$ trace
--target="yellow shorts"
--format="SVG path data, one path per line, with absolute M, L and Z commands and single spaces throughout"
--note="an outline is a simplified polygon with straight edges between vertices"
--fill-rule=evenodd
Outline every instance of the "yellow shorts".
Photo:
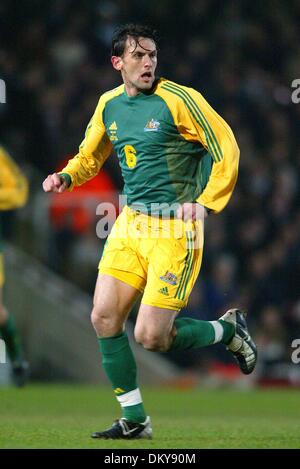
M 4 270 L 4 257 L 2 253 L 0 251 L 0 288 L 2 288 L 4 284 L 5 279 Z
M 142 304 L 145 304 L 178 311 L 186 305 L 190 294 L 200 270 L 203 250 L 203 223 L 199 221 L 195 222 L 184 222 L 178 219 L 163 219 L 142 214 L 132 210 L 126 206 L 116 221 L 108 238 L 99 265 L 99 272 L 110 275 L 134 287 L 143 293 Z

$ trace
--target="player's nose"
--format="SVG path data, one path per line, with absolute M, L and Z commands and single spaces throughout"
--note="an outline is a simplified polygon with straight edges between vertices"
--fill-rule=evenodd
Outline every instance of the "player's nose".
M 144 57 L 144 66 L 148 68 L 150 68 L 152 65 L 152 61 L 150 57 L 146 55 Z

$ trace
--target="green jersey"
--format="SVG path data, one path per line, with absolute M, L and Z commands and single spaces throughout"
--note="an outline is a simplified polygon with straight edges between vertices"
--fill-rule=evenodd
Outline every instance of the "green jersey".
M 62 171 L 70 176 L 70 190 L 94 176 L 98 172 L 114 147 L 117 154 L 124 181 L 124 193 L 127 198 L 127 204 L 134 208 L 143 208 L 155 215 L 157 204 L 172 204 L 196 201 L 216 212 L 221 210 L 229 200 L 237 178 L 239 151 L 232 131 L 223 119 L 210 107 L 201 94 L 191 88 L 187 88 L 162 78 L 155 82 L 151 90 L 147 92 L 142 92 L 132 98 L 127 95 L 124 84 L 102 95 L 95 112 L 87 128 L 86 134 L 77 154 Z

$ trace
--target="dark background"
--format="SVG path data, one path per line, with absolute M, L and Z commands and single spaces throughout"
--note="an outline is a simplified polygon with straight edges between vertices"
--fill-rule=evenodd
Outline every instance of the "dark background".
M 239 179 L 231 202 L 220 215 L 211 215 L 206 224 L 205 249 L 202 269 L 187 310 L 181 313 L 204 319 L 215 319 L 229 307 L 237 305 L 249 311 L 249 322 L 261 351 L 261 379 L 290 381 L 291 341 L 300 336 L 300 220 L 299 187 L 300 143 L 299 135 L 300 105 L 292 102 L 292 81 L 300 77 L 300 1 L 243 1 L 187 0 L 182 2 L 171 0 L 151 1 L 74 1 L 70 0 L 38 1 L 22 1 L 2 0 L 0 6 L 0 78 L 5 80 L 7 88 L 7 103 L 0 106 L 0 140 L 24 169 L 31 182 L 30 206 L 41 194 L 41 182 L 48 174 L 63 166 L 62 161 L 75 154 L 100 95 L 120 83 L 120 78 L 110 65 L 110 43 L 112 32 L 122 22 L 143 22 L 151 24 L 158 30 L 160 38 L 159 74 L 184 85 L 196 88 L 227 121 L 233 129 L 241 151 Z M 62 219 L 49 207 L 40 215 L 49 222 L 50 234 L 42 250 L 36 253 L 35 244 L 40 236 L 38 223 L 33 225 L 28 208 L 22 219 L 23 232 L 17 231 L 13 215 L 6 213 L 4 226 L 6 237 L 88 292 L 93 292 L 102 245 L 95 235 L 96 219 L 84 213 L 70 214 Z M 228 357 L 221 348 L 206 348 L 202 354 L 173 354 L 171 358 L 183 367 L 195 369 L 227 363 Z M 104 169 L 109 191 L 121 191 L 122 183 L 116 158 L 111 155 Z M 100 184 L 97 199 L 105 198 Z

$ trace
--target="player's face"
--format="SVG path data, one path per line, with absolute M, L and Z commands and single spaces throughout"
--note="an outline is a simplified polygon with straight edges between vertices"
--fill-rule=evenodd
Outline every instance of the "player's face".
M 121 71 L 122 76 L 127 92 L 132 96 L 143 90 L 147 90 L 151 88 L 155 79 L 155 71 L 157 64 L 157 52 L 155 43 L 151 39 L 141 38 L 137 41 L 133 38 L 127 38 L 125 49 L 123 56 L 119 58 L 115 57 L 115 64 L 113 56 L 112 60 L 113 66 L 117 69 Z

